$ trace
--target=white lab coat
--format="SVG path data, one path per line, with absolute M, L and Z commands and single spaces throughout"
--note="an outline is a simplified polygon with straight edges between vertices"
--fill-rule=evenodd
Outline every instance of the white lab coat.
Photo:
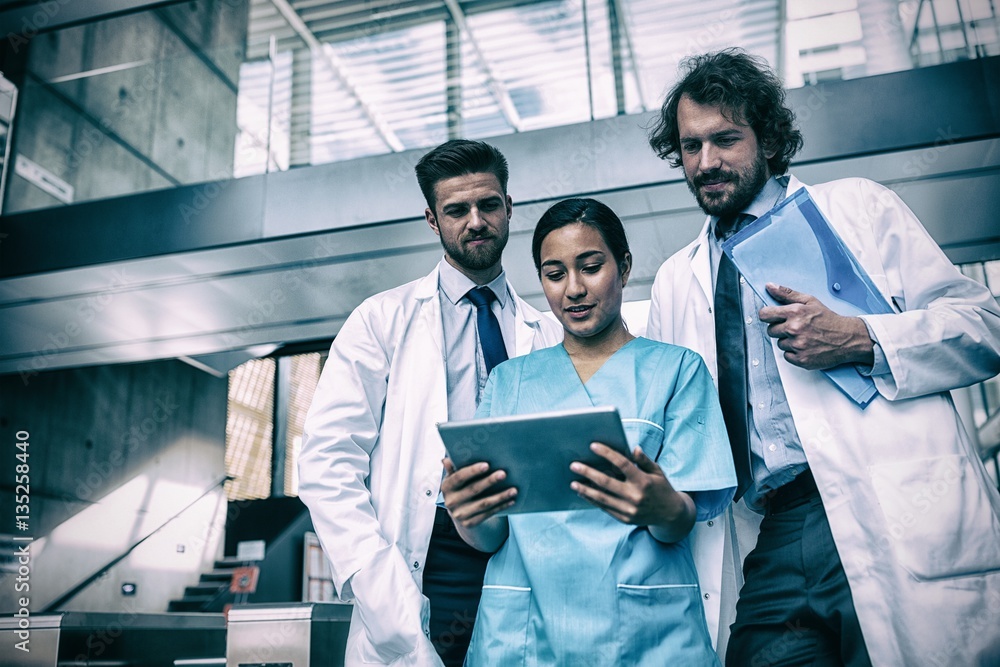
M 448 420 L 446 374 L 437 267 L 426 277 L 366 299 L 348 318 L 334 342 L 306 420 L 303 446 L 299 459 L 299 495 L 309 509 L 315 529 L 331 563 L 335 586 L 341 599 L 355 601 L 345 664 L 441 665 L 427 635 L 429 606 L 421 591 L 424 562 L 431 535 L 445 452 L 435 425 Z M 516 296 L 515 348 L 517 356 L 559 342 L 562 328 Z
M 793 419 L 818 486 L 849 584 L 873 665 L 1000 665 L 1000 499 L 960 421 L 947 391 L 982 381 L 1000 372 L 1000 309 L 987 289 L 960 274 L 894 192 L 866 179 L 846 179 L 806 188 L 882 293 L 903 313 L 866 317 L 885 354 L 892 374 L 875 378 L 880 396 L 862 411 L 820 373 L 807 371 L 786 362 L 780 349 L 773 348 Z M 706 225 L 696 240 L 663 263 L 655 278 L 647 336 L 696 349 L 716 376 L 712 281 Z M 696 526 L 695 550 L 710 628 L 719 628 L 720 653 L 724 653 L 733 608 L 719 611 L 725 533 L 746 535 L 748 509 L 740 502 L 728 520 Z M 735 539 L 729 560 L 739 566 L 757 538 L 752 529 L 749 539 Z M 788 187 L 789 195 L 803 186 L 793 177 Z M 742 578 L 730 571 L 728 582 Z

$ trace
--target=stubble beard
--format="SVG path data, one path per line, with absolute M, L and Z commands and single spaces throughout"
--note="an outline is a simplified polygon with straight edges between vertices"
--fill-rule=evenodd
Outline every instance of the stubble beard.
M 689 177 L 685 179 L 689 189 L 695 197 L 699 205 L 706 214 L 720 218 L 735 215 L 744 210 L 755 198 L 766 183 L 768 178 L 766 158 L 762 150 L 758 150 L 758 154 L 753 164 L 743 171 L 722 172 L 730 181 L 735 183 L 735 189 L 718 193 L 703 194 L 700 188 L 701 181 L 706 178 L 716 176 L 718 172 L 709 172 L 696 177 L 693 182 Z
M 501 234 L 486 237 L 492 241 L 478 247 L 466 247 L 467 242 L 483 238 L 482 236 L 467 237 L 454 243 L 441 237 L 442 244 L 447 255 L 458 265 L 470 271 L 484 271 L 499 263 L 508 239 L 508 233 Z

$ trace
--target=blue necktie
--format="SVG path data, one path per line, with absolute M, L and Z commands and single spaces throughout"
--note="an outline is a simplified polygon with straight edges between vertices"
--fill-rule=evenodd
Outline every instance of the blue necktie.
M 494 366 L 508 359 L 499 323 L 490 306 L 491 302 L 496 299 L 495 294 L 485 285 L 471 289 L 466 295 L 470 302 L 477 308 L 477 327 L 488 374 Z
M 750 461 L 745 334 L 740 292 L 739 273 L 728 255 L 723 254 L 720 260 L 716 281 L 714 311 L 717 349 L 718 383 L 720 402 L 731 445 L 738 482 L 734 500 L 739 500 L 753 481 Z M 719 236 L 729 236 L 754 218 L 746 213 L 734 219 L 724 219 L 717 222 L 716 228 Z

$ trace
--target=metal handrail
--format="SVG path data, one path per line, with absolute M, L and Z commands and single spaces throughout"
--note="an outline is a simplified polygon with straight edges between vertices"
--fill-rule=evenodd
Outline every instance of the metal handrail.
M 152 531 L 131 545 L 127 549 L 90 575 L 48 604 L 38 613 L 42 614 L 55 612 L 61 607 L 89 586 L 109 570 L 127 557 L 141 544 L 157 533 L 167 525 L 201 500 L 232 477 L 228 475 L 224 475 L 211 485 L 197 498 L 179 511 L 167 519 Z

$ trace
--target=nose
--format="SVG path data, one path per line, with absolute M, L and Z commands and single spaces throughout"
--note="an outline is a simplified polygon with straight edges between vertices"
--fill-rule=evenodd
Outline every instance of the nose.
M 472 206 L 469 212 L 467 227 L 473 230 L 478 230 L 483 229 L 486 225 L 477 206 Z
M 711 142 L 706 141 L 702 146 L 699 156 L 699 171 L 703 173 L 710 171 L 721 166 L 721 160 L 718 152 Z
M 569 271 L 567 278 L 567 282 L 566 297 L 572 300 L 577 300 L 586 296 L 587 292 L 586 286 L 576 271 Z

